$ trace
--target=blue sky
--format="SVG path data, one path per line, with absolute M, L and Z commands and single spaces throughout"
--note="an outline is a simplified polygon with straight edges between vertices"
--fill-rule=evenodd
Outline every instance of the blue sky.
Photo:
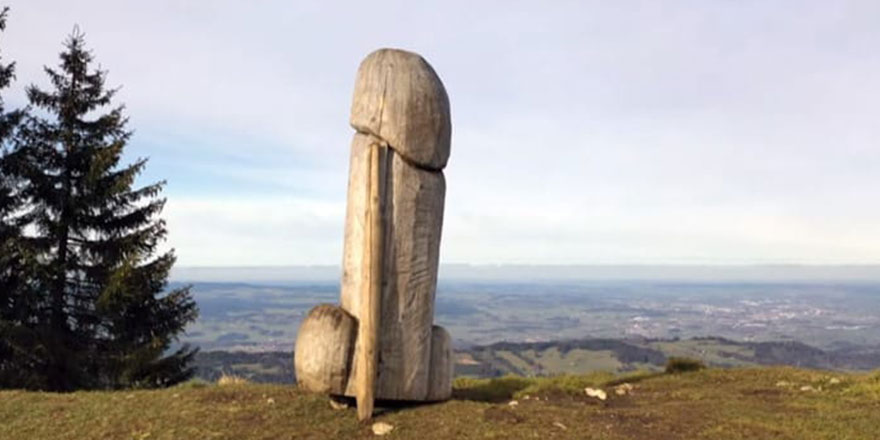
M 441 260 L 448 263 L 581 264 L 880 263 L 880 51 L 880 3 L 839 1 L 501 2 L 306 2 L 60 1 L 14 0 L 1 46 L 4 58 L 18 61 L 18 80 L 6 100 L 21 104 L 24 84 L 46 85 L 42 65 L 55 65 L 62 40 L 78 23 L 111 85 L 122 85 L 118 100 L 126 104 L 134 134 L 127 155 L 151 157 L 143 182 L 167 178 L 169 241 L 183 266 L 338 264 L 341 255 L 348 149 L 353 131 L 347 124 L 354 75 L 360 59 L 378 47 L 397 47 L 417 51 L 429 60 L 445 83 L 452 103 L 453 134 Z

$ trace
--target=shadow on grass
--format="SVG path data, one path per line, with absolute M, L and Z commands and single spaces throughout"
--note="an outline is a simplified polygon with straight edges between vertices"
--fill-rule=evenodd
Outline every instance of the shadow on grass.
M 512 375 L 488 379 L 479 379 L 463 377 L 455 379 L 453 389 L 452 400 L 458 400 L 491 403 L 503 403 L 519 397 L 524 394 L 545 395 L 570 395 L 579 396 L 583 395 L 585 387 L 611 387 L 626 383 L 633 383 L 662 376 L 666 374 L 662 372 L 646 372 L 642 371 L 621 376 L 602 372 L 585 375 L 564 375 L 541 377 L 524 377 Z M 443 402 L 398 401 L 393 400 L 378 400 L 376 404 L 377 414 L 385 414 L 411 408 L 434 405 Z M 356 407 L 355 398 L 337 396 L 332 399 L 351 407 Z
M 516 393 L 533 385 L 535 381 L 533 379 L 515 376 L 504 376 L 504 377 L 489 379 L 478 379 L 460 378 L 455 380 L 452 398 L 458 400 L 464 400 L 493 403 L 499 403 L 512 399 Z
M 438 404 L 443 402 L 425 401 L 414 401 L 392 400 L 385 400 L 379 399 L 375 401 L 374 417 L 419 407 L 426 407 Z M 356 399 L 352 397 L 331 395 L 329 398 L 339 404 L 345 405 L 350 408 L 356 408 Z

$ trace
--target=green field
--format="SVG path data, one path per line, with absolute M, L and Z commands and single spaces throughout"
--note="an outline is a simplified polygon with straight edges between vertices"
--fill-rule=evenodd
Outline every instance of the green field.
M 784 368 L 711 369 L 693 373 L 620 376 L 601 374 L 539 378 L 458 379 L 454 398 L 446 403 L 381 409 L 375 420 L 395 426 L 387 438 L 439 439 L 443 438 L 556 439 L 880 439 L 880 373 L 854 375 Z M 14 391 L 0 391 L 0 439 L 309 439 L 374 437 L 369 426 L 357 423 L 354 409 L 332 409 L 326 396 L 304 393 L 292 386 L 247 384 L 228 386 L 183 386 L 155 391 L 81 392 L 66 394 Z M 600 387 L 609 393 L 605 402 L 584 395 L 584 386 Z M 613 391 L 620 383 L 631 383 L 633 391 L 621 396 Z

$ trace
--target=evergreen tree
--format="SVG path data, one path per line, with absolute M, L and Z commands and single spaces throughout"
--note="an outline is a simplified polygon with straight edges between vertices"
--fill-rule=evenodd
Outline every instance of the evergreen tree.
M 104 88 L 106 72 L 91 68 L 92 54 L 84 48 L 84 35 L 75 29 L 65 44 L 58 69 L 45 68 L 53 87 L 48 92 L 31 85 L 27 90 L 28 102 L 47 116 L 27 116 L 11 155 L 15 157 L 11 167 L 22 181 L 20 193 L 27 199 L 27 214 L 34 231 L 25 240 L 37 263 L 32 284 L 40 289 L 45 303 L 39 345 L 46 357 L 39 361 L 48 390 L 67 390 L 87 388 L 155 387 L 174 384 L 191 377 L 193 370 L 188 365 L 197 350 L 184 346 L 167 355 L 178 334 L 197 317 L 197 309 L 187 286 L 166 292 L 167 276 L 175 260 L 173 251 L 157 255 L 157 246 L 166 236 L 166 224 L 158 217 L 166 201 L 159 197 L 164 181 L 134 189 L 135 178 L 145 168 L 145 158 L 121 167 L 121 155 L 130 137 L 122 107 L 111 105 L 116 90 Z
M 22 215 L 24 201 L 19 192 L 20 183 L 11 172 L 12 157 L 8 147 L 25 112 L 21 110 L 7 112 L 2 98 L 0 98 L 0 387 L 17 386 L 39 387 L 39 379 L 32 374 L 34 355 L 35 325 L 38 321 L 38 299 L 29 288 L 30 267 L 22 238 L 22 230 L 28 218 Z M 6 89 L 14 78 L 14 63 L 0 64 L 0 90 Z M 5 30 L 8 7 L 0 10 L 0 31 Z
M 16 274 L 13 270 L 12 264 L 15 260 L 17 242 L 21 235 L 20 221 L 15 216 L 22 204 L 16 193 L 16 182 L 7 170 L 8 143 L 12 133 L 18 121 L 9 121 L 9 116 L 4 110 L 4 102 L 0 96 L 0 319 L 5 323 L 6 313 L 10 301 L 8 297 L 16 282 Z M 0 62 L 0 89 L 6 89 L 14 78 L 14 63 L 4 65 Z M 0 31 L 5 30 L 8 8 L 4 8 L 0 14 Z M 0 345 L 0 365 L 4 359 L 2 345 Z M 0 339 L 0 344 L 6 339 Z

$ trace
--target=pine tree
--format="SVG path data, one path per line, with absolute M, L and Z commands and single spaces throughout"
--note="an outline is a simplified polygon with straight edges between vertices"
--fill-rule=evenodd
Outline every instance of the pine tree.
M 146 159 L 139 159 L 130 165 L 120 166 L 121 155 L 130 137 L 123 106 L 111 106 L 116 90 L 105 88 L 106 71 L 92 69 L 92 53 L 85 48 L 83 35 L 76 28 L 67 40 L 58 69 L 45 68 L 53 88 L 47 92 L 31 85 L 27 90 L 28 102 L 48 116 L 29 116 L 23 124 L 14 150 L 16 174 L 24 181 L 21 191 L 30 207 L 27 213 L 35 232 L 25 240 L 39 262 L 33 285 L 40 287 L 44 299 L 43 334 L 39 344 L 46 356 L 40 361 L 48 390 L 166 386 L 189 378 L 194 370 L 188 366 L 196 351 L 184 345 L 167 355 L 178 334 L 197 317 L 197 309 L 187 286 L 166 292 L 168 274 L 175 260 L 173 250 L 157 255 L 157 247 L 166 235 L 166 224 L 158 217 L 166 200 L 158 198 L 165 181 L 134 189 L 135 180 L 145 167 Z
M 24 201 L 19 192 L 19 182 L 11 172 L 12 155 L 9 150 L 10 142 L 25 113 L 22 109 L 6 112 L 4 102 L 0 97 L 0 387 L 17 386 L 30 387 L 39 386 L 39 378 L 33 375 L 35 328 L 39 311 L 38 298 L 29 287 L 30 267 L 22 238 L 23 227 L 27 222 L 27 217 L 20 214 L 24 208 Z M 14 78 L 14 63 L 0 64 L 0 90 L 6 89 Z M 8 8 L 0 10 L 0 31 L 5 31 Z
M 21 207 L 21 200 L 16 193 L 16 183 L 14 177 L 7 172 L 8 142 L 19 120 L 10 120 L 9 115 L 4 111 L 4 101 L 0 97 L 0 321 L 5 322 L 5 313 L 11 299 L 7 298 L 16 282 L 16 274 L 13 270 L 12 264 L 15 260 L 17 242 L 21 235 L 20 221 L 14 216 Z M 14 78 L 14 63 L 4 65 L 0 62 L 0 89 L 6 89 Z M 0 14 L 0 31 L 5 30 L 8 8 L 4 8 Z M 3 349 L 0 345 L 0 363 L 3 362 Z M 1 344 L 6 339 L 0 339 Z

